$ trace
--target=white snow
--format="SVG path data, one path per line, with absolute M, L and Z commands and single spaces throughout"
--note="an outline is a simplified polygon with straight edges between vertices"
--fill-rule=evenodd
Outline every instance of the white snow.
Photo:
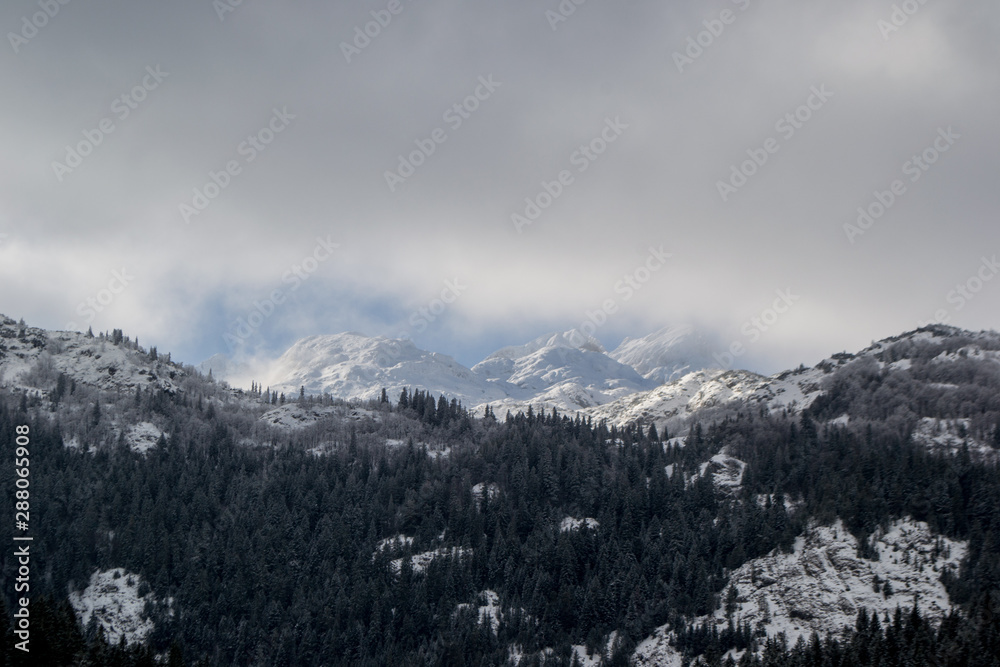
M 480 624 L 488 622 L 493 633 L 497 632 L 500 623 L 503 617 L 503 613 L 500 607 L 500 599 L 498 594 L 491 590 L 483 590 L 477 597 L 477 618 Z M 460 611 L 472 607 L 469 604 L 463 603 L 458 605 L 456 611 Z
M 486 484 L 481 482 L 476 484 L 472 487 L 471 492 L 476 501 L 481 501 L 484 496 L 490 499 L 496 498 L 500 492 L 500 488 L 497 484 L 493 483 Z
M 897 606 L 909 610 L 916 601 L 925 618 L 936 624 L 950 609 L 949 597 L 940 580 L 946 568 L 956 572 L 967 551 L 967 543 L 955 541 L 933 534 L 925 523 L 904 519 L 895 522 L 870 538 L 880 558 L 874 562 L 857 557 L 858 543 L 839 520 L 832 526 L 813 526 L 795 541 L 793 554 L 773 552 L 764 557 L 749 561 L 732 573 L 722 597 L 723 607 L 698 622 L 710 621 L 722 629 L 727 623 L 725 601 L 730 586 L 735 588 L 736 598 L 733 620 L 738 623 L 747 622 L 754 628 L 763 628 L 770 637 L 783 631 L 792 645 L 800 635 L 808 639 L 814 630 L 821 635 L 839 632 L 843 626 L 853 626 L 858 610 L 862 607 L 881 616 L 893 613 Z M 677 655 L 669 646 L 670 634 L 665 625 L 640 644 L 636 653 L 636 665 L 679 664 Z M 884 593 L 885 582 L 889 582 L 890 595 Z
M 732 492 L 740 488 L 747 463 L 726 454 L 724 450 L 699 466 L 699 470 L 688 477 L 685 482 L 688 486 L 707 474 L 711 474 L 713 483 L 716 488 L 725 492 Z M 673 477 L 674 464 L 669 464 L 666 468 L 667 477 Z
M 560 524 L 560 532 L 566 532 L 576 530 L 580 530 L 581 528 L 592 529 L 597 529 L 600 524 L 596 519 L 588 517 L 581 519 L 568 516 L 563 518 Z
M 161 435 L 165 436 L 166 434 L 150 422 L 140 422 L 129 427 L 125 435 L 126 442 L 133 451 L 144 454 L 155 447 Z
M 981 442 L 967 434 L 972 421 L 966 418 L 952 419 L 941 419 L 926 417 L 919 421 L 913 434 L 913 441 L 935 452 L 950 454 L 956 454 L 961 451 L 963 447 L 967 446 L 971 457 L 978 460 L 993 461 L 1000 459 L 1000 452 L 986 443 Z
M 411 556 L 410 561 L 414 573 L 423 573 L 434 559 L 445 557 L 449 557 L 458 559 L 471 556 L 474 550 L 463 547 L 452 547 L 450 548 L 440 548 L 430 551 L 424 552 Z M 397 558 L 390 561 L 390 565 L 393 571 L 397 574 L 401 571 L 403 558 Z
M 261 421 L 280 428 L 293 429 L 302 429 L 331 418 L 358 420 L 369 418 L 375 420 L 381 419 L 380 413 L 366 409 L 341 405 L 303 404 L 292 402 L 270 409 L 259 418 Z
M 438 396 L 443 392 L 448 398 L 457 398 L 467 405 L 497 400 L 507 395 L 503 391 L 490 385 L 480 376 L 457 362 L 450 356 L 418 349 L 411 341 L 391 339 L 379 336 L 371 337 L 356 333 L 312 336 L 299 340 L 274 363 L 267 382 L 273 390 L 297 393 L 302 385 L 309 394 L 328 393 L 337 398 L 377 399 L 385 387 L 392 403 L 397 400 L 403 388 L 422 388 Z
M 155 602 L 152 592 L 143 597 L 139 597 L 138 590 L 142 581 L 139 575 L 127 573 L 122 567 L 104 571 L 95 571 L 90 578 L 89 585 L 81 592 L 70 592 L 69 600 L 82 626 L 86 628 L 93 617 L 103 629 L 110 644 L 116 644 L 123 635 L 127 644 L 143 643 L 154 629 L 154 623 L 144 615 L 145 604 Z
M 689 325 L 678 325 L 666 327 L 644 337 L 636 339 L 626 338 L 609 356 L 619 362 L 631 366 L 644 377 L 661 384 L 678 379 L 694 371 L 715 367 L 719 364 L 712 356 L 718 346 L 710 342 L 708 335 Z
M 0 352 L 0 385 L 20 389 L 51 389 L 59 373 L 64 373 L 78 382 L 108 390 L 133 392 L 136 387 L 162 389 L 172 393 L 178 390 L 180 381 L 185 374 L 184 370 L 160 360 L 152 360 L 142 352 L 115 345 L 110 341 L 75 332 L 50 331 L 27 327 L 25 340 L 21 340 L 14 334 L 16 327 L 0 322 L 0 339 L 6 350 Z

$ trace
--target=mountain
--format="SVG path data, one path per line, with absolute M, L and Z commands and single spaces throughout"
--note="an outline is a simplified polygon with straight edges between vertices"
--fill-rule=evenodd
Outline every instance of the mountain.
M 21 324 L 0 314 L 0 385 L 36 391 L 38 386 L 47 384 L 61 374 L 77 382 L 107 390 L 129 391 L 139 387 L 143 389 L 160 389 L 173 393 L 178 391 L 184 379 L 190 376 L 194 370 L 190 367 L 184 368 L 170 361 L 169 354 L 161 357 L 139 349 L 138 345 L 117 333 L 118 338 L 95 337 L 83 333 L 66 331 L 50 331 Z
M 273 365 L 266 383 L 273 389 L 296 395 L 302 386 L 308 394 L 327 394 L 344 399 L 357 398 L 362 399 L 377 398 L 384 387 L 394 401 L 403 388 L 418 388 L 457 399 L 468 405 L 500 400 L 508 396 L 505 389 L 487 381 L 449 356 L 419 349 L 409 340 L 370 337 L 358 333 L 351 332 L 333 335 L 317 335 L 301 339 L 291 346 Z
M 508 388 L 509 394 L 505 406 L 534 403 L 567 411 L 572 411 L 599 405 L 623 396 L 651 388 L 656 384 L 640 376 L 634 368 L 618 362 L 608 356 L 598 341 L 573 332 L 555 333 L 540 337 L 524 345 L 504 348 L 492 354 L 471 369 L 489 381 Z
M 685 426 L 703 412 L 710 409 L 738 409 L 748 406 L 760 406 L 770 410 L 800 410 L 808 407 L 822 392 L 820 381 L 830 372 L 822 367 L 778 373 L 769 377 L 747 371 L 710 369 L 696 371 L 648 391 L 632 394 L 589 410 L 587 414 L 597 420 L 605 419 L 614 424 L 643 423 L 674 431 Z
M 719 367 L 719 362 L 712 355 L 723 347 L 718 344 L 713 344 L 713 337 L 706 332 L 697 331 L 692 325 L 677 325 L 667 327 L 641 338 L 625 338 L 617 348 L 609 354 L 611 358 L 621 363 L 632 367 L 645 378 L 654 382 L 658 385 L 680 378 L 692 372 L 704 369 Z
M 46 574 L 33 579 L 32 616 L 58 623 L 33 636 L 32 653 L 43 655 L 45 641 L 84 647 L 122 666 L 148 663 L 182 645 L 186 660 L 241 665 L 249 654 L 262 664 L 632 664 L 647 667 L 728 664 L 998 664 L 952 656 L 1000 656 L 1000 335 L 935 325 L 872 343 L 856 353 L 836 353 L 812 367 L 763 376 L 746 371 L 697 370 L 648 390 L 649 379 L 609 357 L 598 342 L 556 333 L 498 351 L 472 370 L 409 343 L 351 333 L 314 337 L 296 343 L 278 368 L 289 376 L 286 397 L 229 387 L 143 347 L 120 331 L 96 335 L 48 331 L 0 317 L 0 447 L 13 457 L 16 442 L 30 452 L 31 551 L 45 554 Z M 463 392 L 491 389 L 513 405 L 518 396 L 553 396 L 569 386 L 609 395 L 619 386 L 639 391 L 578 410 L 591 421 L 538 411 L 508 419 L 477 419 L 449 402 L 432 404 L 423 392 L 410 392 L 407 403 L 298 397 L 297 385 L 326 386 L 377 398 L 383 383 L 421 378 Z M 150 649 L 147 661 L 123 660 L 121 652 Z M 44 608 L 46 598 L 66 604 L 59 614 Z M 669 425 L 669 439 L 645 427 Z
M 367 336 L 358 333 L 312 336 L 298 341 L 274 363 L 264 383 L 279 391 L 297 394 L 301 386 L 310 394 L 328 394 L 341 398 L 376 398 L 384 386 L 394 400 L 403 388 L 416 388 L 457 399 L 467 406 L 499 405 L 501 409 L 526 410 L 528 405 L 572 411 L 594 406 L 653 387 L 655 383 L 642 377 L 632 368 L 610 358 L 598 341 L 570 332 L 542 336 L 524 345 L 502 348 L 469 370 L 449 356 L 419 349 L 411 341 Z M 213 357 L 212 367 L 226 369 L 228 364 Z

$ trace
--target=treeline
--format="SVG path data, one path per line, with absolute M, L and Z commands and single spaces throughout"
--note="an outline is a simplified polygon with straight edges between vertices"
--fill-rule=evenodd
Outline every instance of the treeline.
M 149 655 L 164 655 L 179 664 L 237 665 L 505 665 L 514 647 L 533 664 L 572 665 L 572 644 L 608 652 L 606 664 L 625 665 L 637 642 L 669 622 L 689 660 L 703 654 L 714 665 L 729 649 L 746 650 L 744 664 L 831 665 L 896 663 L 851 662 L 856 642 L 867 642 L 869 656 L 891 652 L 908 631 L 937 658 L 954 650 L 974 658 L 994 643 L 1000 572 L 1000 476 L 996 467 L 959 456 L 938 456 L 918 448 L 896 409 L 885 420 L 854 413 L 853 391 L 875 395 L 899 378 L 868 366 L 854 368 L 802 417 L 743 412 L 710 426 L 692 425 L 682 446 L 651 426 L 617 427 L 552 412 L 473 418 L 460 403 L 416 389 L 355 407 L 321 401 L 343 411 L 306 429 L 276 429 L 258 419 L 274 397 L 255 386 L 250 396 L 230 395 L 214 384 L 188 377 L 181 391 L 141 390 L 111 394 L 53 377 L 46 395 L 0 394 L 0 457 L 12 457 L 14 424 L 30 424 L 32 432 L 32 523 L 37 527 L 32 588 L 56 652 L 47 664 L 148 664 Z M 691 623 L 718 608 L 729 570 L 775 549 L 789 550 L 808 518 L 842 519 L 863 545 L 877 528 L 906 514 L 971 545 L 961 571 L 944 582 L 964 611 L 937 629 L 908 611 L 895 620 L 869 622 L 851 633 L 788 647 L 744 625 L 720 633 Z M 93 572 L 114 567 L 140 575 L 158 600 L 173 599 L 174 614 L 154 603 L 147 609 L 156 626 L 146 648 L 110 647 L 95 630 L 77 628 L 65 603 L 68 590 L 81 590 Z M 723 449 L 747 463 L 740 489 L 719 491 L 702 465 Z M 158 425 L 166 435 L 145 454 L 130 451 L 121 426 L 144 421 Z M 475 605 L 483 590 L 497 593 L 503 616 L 495 630 L 481 620 Z M 989 392 L 976 389 L 961 402 L 977 419 L 992 410 Z M 0 558 L 5 603 L 12 609 L 15 562 L 6 552 Z M 12 466 L 0 466 L 3 507 L 13 508 Z M 566 517 L 597 520 L 597 527 L 559 528 Z M 827 424 L 844 410 L 853 416 L 848 428 Z M 93 448 L 65 446 L 67 432 Z
M 790 647 L 783 634 L 764 640 L 757 651 L 744 651 L 737 661 L 719 634 L 703 630 L 685 635 L 685 642 L 698 642 L 699 659 L 687 663 L 693 667 L 900 667 L 923 666 L 946 667 L 1000 667 L 1000 617 L 993 597 L 982 593 L 971 611 L 971 621 L 956 613 L 950 614 L 936 627 L 928 624 L 916 607 L 904 614 L 898 607 L 891 619 L 887 614 L 881 622 L 877 614 L 869 615 L 864 608 L 859 611 L 854 628 L 846 629 L 842 635 L 823 638 L 814 633 L 808 641 L 801 637 Z

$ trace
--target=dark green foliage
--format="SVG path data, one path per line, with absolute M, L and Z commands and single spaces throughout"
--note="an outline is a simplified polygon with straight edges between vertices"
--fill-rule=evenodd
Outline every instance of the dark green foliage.
M 228 402 L 201 385 L 173 394 L 151 388 L 116 398 L 81 385 L 76 397 L 63 380 L 60 404 L 78 406 L 88 428 L 98 430 L 127 410 L 133 420 L 160 420 L 170 434 L 144 455 L 109 444 L 90 454 L 64 448 L 57 422 L 41 412 L 50 402 L 18 395 L 0 395 L 0 456 L 10 461 L 15 423 L 32 427 L 32 518 L 38 527 L 37 627 L 47 627 L 51 664 L 151 664 L 153 652 L 172 664 L 326 664 L 503 665 L 515 644 L 533 661 L 546 646 L 554 650 L 546 665 L 571 665 L 570 644 L 601 651 L 610 632 L 620 633 L 606 664 L 626 664 L 635 644 L 668 622 L 687 656 L 722 665 L 727 650 L 750 648 L 740 665 L 996 664 L 975 659 L 998 655 L 1000 570 L 1000 477 L 996 467 L 925 452 L 895 422 L 872 420 L 850 430 L 824 424 L 852 401 L 837 392 L 860 388 L 851 381 L 802 417 L 738 414 L 711 426 L 692 425 L 684 447 L 668 446 L 651 426 L 612 427 L 544 411 L 474 420 L 457 401 L 405 389 L 393 407 L 385 394 L 365 407 L 380 419 L 342 418 L 298 431 L 269 430 Z M 880 526 L 906 514 L 971 545 L 962 570 L 943 579 L 963 611 L 935 628 L 913 612 L 889 622 L 864 617 L 850 635 L 785 645 L 780 637 L 765 641 L 734 621 L 723 631 L 690 622 L 736 599 L 726 588 L 727 571 L 775 549 L 789 550 L 809 515 L 829 522 L 839 516 L 862 542 Z M 156 597 L 174 597 L 177 615 L 151 608 L 156 627 L 148 649 L 113 647 L 77 628 L 65 602 L 65 592 L 110 566 L 140 574 Z M 723 448 L 747 464 L 741 490 L 721 493 L 700 467 Z M 468 608 L 485 589 L 498 593 L 505 618 L 495 633 Z M 441 548 L 464 550 L 436 558 L 421 572 L 410 565 L 410 555 Z M 566 516 L 597 518 L 599 529 L 558 530 Z M 12 466 L 2 466 L 0 484 L 8 508 L 14 491 Z M 7 552 L 0 557 L 5 582 L 11 581 L 15 563 Z M 402 533 L 413 541 L 378 549 L 379 542 Z M 448 456 L 434 456 L 417 442 L 448 446 Z M 279 401 L 277 394 L 263 393 L 260 411 Z M 874 392 L 885 381 L 858 371 Z M 801 503 L 794 513 L 786 509 L 786 497 Z M 331 445 L 321 457 L 310 452 L 322 443 Z M 10 607 L 12 586 L 3 586 Z M 267 446 L 245 446 L 247 438 Z

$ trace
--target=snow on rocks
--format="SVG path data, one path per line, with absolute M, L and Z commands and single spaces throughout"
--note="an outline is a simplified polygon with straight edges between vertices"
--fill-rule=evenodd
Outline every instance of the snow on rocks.
M 110 644 L 117 644 L 122 636 L 128 644 L 143 643 L 154 629 L 154 622 L 145 616 L 146 603 L 156 605 L 152 592 L 140 597 L 139 591 L 143 581 L 139 575 L 127 573 L 122 567 L 104 571 L 94 571 L 88 585 L 82 592 L 70 592 L 69 600 L 81 624 L 85 629 L 92 621 L 102 628 Z
M 933 533 L 925 523 L 903 518 L 869 538 L 879 560 L 869 560 L 858 557 L 858 543 L 839 520 L 831 526 L 813 526 L 795 541 L 793 553 L 787 554 L 775 551 L 764 557 L 749 561 L 733 572 L 722 596 L 723 602 L 733 590 L 733 621 L 765 630 L 770 637 L 784 631 L 790 645 L 803 635 L 807 640 L 814 631 L 822 635 L 839 632 L 844 626 L 853 626 L 858 610 L 863 607 L 880 615 L 892 614 L 898 606 L 905 610 L 917 603 L 925 618 L 934 623 L 939 622 L 952 607 L 940 577 L 947 569 L 956 573 L 967 550 L 967 543 L 951 540 Z M 669 645 L 670 633 L 665 625 L 637 647 L 636 665 L 680 664 L 679 658 Z M 697 620 L 713 623 L 721 629 L 728 623 L 725 603 L 711 615 Z
M 325 420 L 333 418 L 348 419 L 358 421 L 368 418 L 375 420 L 381 419 L 380 413 L 372 410 L 342 405 L 336 405 L 302 404 L 295 402 L 273 408 L 261 415 L 260 420 L 273 426 L 285 429 L 303 429 Z
M 483 498 L 494 499 L 500 494 L 500 488 L 497 484 L 493 483 L 488 484 L 480 482 L 472 487 L 471 492 L 477 502 L 481 502 Z
M 473 549 L 462 547 L 452 547 L 450 548 L 440 548 L 433 550 L 416 554 L 410 557 L 410 562 L 414 573 L 424 573 L 434 559 L 448 557 L 458 559 L 472 556 Z M 394 573 L 399 574 L 402 568 L 403 558 L 397 558 L 390 561 L 390 565 Z
M 596 529 L 599 527 L 599 523 L 596 519 L 588 517 L 582 519 L 568 516 L 563 518 L 560 524 L 560 532 L 567 532 L 575 530 L 579 530 L 584 528 L 589 529 Z
M 373 557 L 379 553 L 387 549 L 401 548 L 412 545 L 414 539 L 412 536 L 408 536 L 401 534 L 399 534 L 382 540 L 377 544 Z
M 125 434 L 125 440 L 131 450 L 143 454 L 155 447 L 160 437 L 167 435 L 150 422 L 141 422 L 128 428 Z
M 972 421 L 966 418 L 952 419 L 939 419 L 931 417 L 925 417 L 918 422 L 913 433 L 913 439 L 915 443 L 919 444 L 936 453 L 957 454 L 967 445 L 971 457 L 978 460 L 995 461 L 1000 458 L 1000 451 L 967 435 Z
M 10 324 L 9 320 L 0 324 L 0 384 L 17 389 L 51 389 L 59 373 L 63 373 L 77 382 L 113 391 L 134 391 L 136 387 L 162 389 L 171 393 L 178 391 L 180 383 L 186 372 L 176 365 L 153 359 L 144 352 L 114 344 L 110 340 L 92 337 L 76 332 L 48 331 L 31 327 L 24 327 L 24 339 L 20 337 L 19 328 Z
M 708 462 L 701 464 L 700 475 L 711 473 L 713 477 L 713 482 L 716 488 L 725 491 L 736 491 L 741 485 L 746 463 L 724 453 L 714 455 Z
M 742 484 L 742 479 L 747 463 L 726 454 L 724 449 L 707 461 L 701 464 L 698 471 L 687 477 L 685 484 L 690 485 L 707 474 L 711 474 L 713 483 L 716 489 L 728 493 L 738 490 Z M 666 468 L 667 477 L 672 479 L 675 469 L 675 464 L 668 464 Z

